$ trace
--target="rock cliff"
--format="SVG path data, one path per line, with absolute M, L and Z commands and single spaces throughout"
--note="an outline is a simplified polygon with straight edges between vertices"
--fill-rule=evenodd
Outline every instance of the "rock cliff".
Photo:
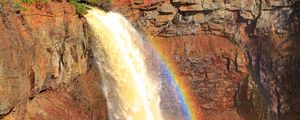
M 182 71 L 182 75 L 193 90 L 200 104 L 199 108 L 203 109 L 205 119 L 245 119 L 252 120 L 256 119 L 263 120 L 284 120 L 288 119 L 293 120 L 299 119 L 298 111 L 300 106 L 297 100 L 299 96 L 299 51 L 299 9 L 299 1 L 295 0 L 240 0 L 238 1 L 228 0 L 137 0 L 133 0 L 122 4 L 118 3 L 113 6 L 114 10 L 121 12 L 130 19 L 137 28 L 149 36 L 153 37 L 152 41 L 160 44 L 164 54 L 168 56 L 178 67 L 179 71 Z
M 299 79 L 300 75 L 299 35 L 300 29 L 300 1 L 296 0 L 241 0 L 237 1 L 231 0 L 116 0 L 112 3 L 111 10 L 120 12 L 129 19 L 136 28 L 149 37 L 149 41 L 155 42 L 162 51 L 176 66 L 177 71 L 180 71 L 180 75 L 193 91 L 199 105 L 194 107 L 201 109 L 204 120 L 295 120 L 300 119 L 300 83 Z M 20 10 L 17 4 L 9 0 L 0 1 L 0 115 L 0 119 L 81 119 L 107 119 L 106 103 L 101 90 L 101 79 L 94 65 L 91 43 L 94 39 L 84 18 L 76 14 L 74 7 L 68 4 L 66 0 L 50 0 L 46 3 L 40 2 L 29 4 L 21 4 L 28 10 Z
M 49 1 L 46 3 L 40 2 L 29 4 L 21 4 L 27 10 L 19 10 L 16 6 L 20 4 L 9 0 L 7 1 L 1 1 L 0 12 L 1 19 L 0 26 L 1 27 L 0 34 L 0 62 L 0 119 L 13 119 L 17 120 L 26 119 L 106 119 L 106 109 L 105 100 L 100 89 L 100 78 L 92 64 L 93 59 L 91 54 L 90 45 L 90 40 L 87 25 L 84 19 L 80 18 L 75 12 L 75 8 L 64 0 Z

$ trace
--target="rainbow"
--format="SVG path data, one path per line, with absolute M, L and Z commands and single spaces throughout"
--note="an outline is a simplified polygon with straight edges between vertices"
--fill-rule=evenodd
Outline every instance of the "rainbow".
M 190 87 L 189 87 L 180 81 L 183 80 L 178 74 L 179 71 L 176 71 L 176 65 L 172 64 L 170 57 L 169 57 L 163 53 L 163 48 L 159 47 L 159 43 L 155 42 L 154 38 L 148 38 L 150 45 L 153 50 L 157 60 L 161 62 L 159 62 L 160 64 L 161 72 L 165 75 L 166 79 L 170 86 L 171 85 L 176 85 L 174 86 L 176 89 L 176 93 L 179 99 L 180 106 L 182 110 L 185 120 L 201 120 L 201 114 L 200 109 L 197 108 L 197 103 L 192 91 Z

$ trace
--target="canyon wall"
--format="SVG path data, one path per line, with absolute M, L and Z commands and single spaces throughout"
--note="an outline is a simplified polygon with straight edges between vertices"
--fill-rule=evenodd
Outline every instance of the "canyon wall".
M 181 71 L 180 75 L 184 78 L 182 81 L 190 85 L 193 90 L 193 95 L 197 97 L 199 104 L 196 108 L 201 108 L 204 119 L 209 119 L 216 120 L 220 119 L 277 120 L 277 119 L 284 120 L 288 119 L 293 120 L 299 119 L 299 88 L 300 81 L 298 80 L 300 75 L 299 68 L 299 1 L 281 0 L 241 0 L 237 1 L 229 0 L 141 0 L 121 1 L 121 0 L 113 4 L 113 10 L 121 12 L 131 20 L 136 27 L 138 29 L 148 36 L 152 36 L 150 40 L 159 44 L 159 47 L 163 49 L 163 54 L 169 57 L 174 64 L 177 64 L 177 70 Z
M 75 13 L 75 8 L 64 0 L 50 0 L 46 3 L 40 2 L 29 4 L 21 4 L 8 0 L 0 2 L 0 28 L 0 99 L 0 119 L 22 120 L 27 119 L 45 119 L 49 120 L 60 119 L 68 119 L 72 120 L 79 119 L 107 119 L 105 100 L 101 91 L 101 82 L 97 70 L 93 66 L 93 61 L 92 52 L 90 46 L 92 38 L 90 36 L 88 26 L 84 19 Z
M 157 43 L 163 54 L 169 58 L 171 63 L 176 65 L 176 70 L 182 78 L 182 82 L 188 84 L 193 91 L 198 106 L 192 106 L 200 110 L 204 120 L 295 120 L 300 119 L 300 101 L 300 83 L 299 78 L 300 74 L 299 57 L 300 5 L 298 0 L 241 0 L 237 1 L 229 0 L 116 0 L 112 3 L 111 10 L 120 12 L 130 20 L 134 26 L 152 42 Z M 95 65 L 91 46 L 94 38 L 84 18 L 76 13 L 74 7 L 68 4 L 66 0 L 50 0 L 46 3 L 41 2 L 30 4 L 22 4 L 24 10 L 20 10 L 20 5 L 9 0 L 0 1 L 0 115 L 0 119 L 91 119 L 95 120 L 107 119 L 106 103 L 101 90 L 101 80 Z

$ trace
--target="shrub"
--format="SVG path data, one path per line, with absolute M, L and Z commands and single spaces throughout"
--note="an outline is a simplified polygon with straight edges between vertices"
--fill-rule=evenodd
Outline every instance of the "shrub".
M 37 2 L 43 2 L 47 3 L 49 1 L 47 0 L 13 0 L 13 7 L 18 10 L 27 11 L 28 9 L 26 7 L 22 6 L 22 3 L 31 4 Z
M 111 2 L 111 0 L 87 0 L 88 3 L 97 4 L 110 4 Z
M 18 10 L 25 11 L 29 10 L 28 9 L 20 4 L 21 3 L 15 2 L 14 1 L 13 7 Z
M 80 14 L 85 14 L 87 11 L 87 5 L 84 3 L 80 3 L 80 0 L 69 0 L 69 3 L 75 6 L 76 8 L 76 12 Z
M 29 3 L 32 1 L 30 0 L 22 0 L 22 2 Z
M 112 0 L 68 0 L 70 4 L 74 5 L 76 8 L 76 12 L 82 15 L 87 13 L 87 8 L 88 10 L 87 4 L 98 6 L 98 7 L 102 7 L 104 9 L 109 6 Z

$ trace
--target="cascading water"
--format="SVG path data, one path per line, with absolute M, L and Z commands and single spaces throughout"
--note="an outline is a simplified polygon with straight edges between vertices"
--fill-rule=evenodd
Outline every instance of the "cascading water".
M 114 120 L 163 120 L 160 108 L 160 100 L 158 84 L 156 84 L 155 80 L 150 79 L 145 63 L 145 57 L 141 54 L 141 50 L 139 47 L 139 43 L 142 38 L 138 33 L 124 17 L 119 14 L 111 12 L 107 13 L 92 7 L 85 16 L 93 31 L 97 39 L 94 43 L 94 54 L 102 76 L 103 82 L 103 89 L 107 98 L 107 101 L 109 113 L 109 119 Z

